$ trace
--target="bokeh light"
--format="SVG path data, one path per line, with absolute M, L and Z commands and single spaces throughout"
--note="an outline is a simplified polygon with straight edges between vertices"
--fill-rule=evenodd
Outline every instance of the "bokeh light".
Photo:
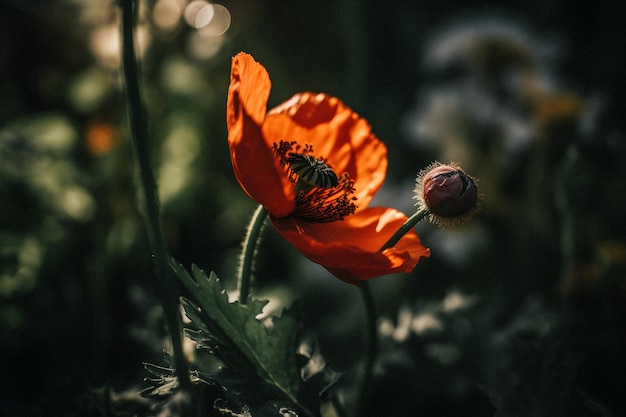
M 231 15 L 229 11 L 225 6 L 218 4 L 213 4 L 203 0 L 194 0 L 187 5 L 184 10 L 184 20 L 190 27 L 196 30 L 189 34 L 188 43 L 189 53 L 196 58 L 205 60 L 213 57 L 220 51 L 224 43 L 224 36 L 230 27 L 231 23 Z
M 177 27 L 183 13 L 183 5 L 180 3 L 185 0 L 158 0 L 154 6 L 152 13 L 154 22 L 160 29 L 167 30 L 172 30 Z
M 103 25 L 93 30 L 91 34 L 90 42 L 91 50 L 98 62 L 101 66 L 110 69 L 117 69 L 120 65 L 120 30 L 117 24 L 112 24 L 110 25 Z
M 199 29 L 206 27 L 210 24 L 215 14 L 215 7 L 211 4 L 207 4 L 198 11 L 195 18 L 195 27 Z
M 190 26 L 194 28 L 198 28 L 197 24 L 198 16 L 203 9 L 210 5 L 208 2 L 203 0 L 194 0 L 187 5 L 184 11 L 184 18 L 186 23 Z M 202 21 L 199 23 L 203 23 Z
M 109 153 L 117 144 L 119 139 L 115 128 L 110 123 L 104 122 L 94 122 L 89 125 L 85 135 L 85 140 L 87 149 L 93 156 L 100 156 Z
M 231 15 L 227 8 L 219 4 L 211 4 L 202 0 L 191 1 L 185 9 L 184 14 L 185 20 L 189 26 L 200 30 L 206 36 L 210 36 L 215 37 L 223 35 L 229 29 L 231 21 Z
M 207 37 L 218 37 L 226 33 L 230 27 L 231 21 L 231 15 L 227 8 L 218 4 L 212 4 L 202 9 L 201 12 L 210 7 L 211 12 L 206 13 L 210 18 L 209 20 L 203 19 L 203 25 L 198 27 L 202 36 Z
M 189 53 L 198 59 L 209 59 L 215 56 L 221 49 L 224 43 L 224 37 L 209 37 L 209 38 L 202 36 L 201 31 L 196 31 L 189 35 L 188 43 Z

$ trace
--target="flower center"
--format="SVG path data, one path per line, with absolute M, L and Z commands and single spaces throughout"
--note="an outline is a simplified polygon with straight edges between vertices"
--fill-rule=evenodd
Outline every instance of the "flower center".
M 330 166 L 324 160 L 313 156 L 313 147 L 309 143 L 303 148 L 295 141 L 287 142 L 282 140 L 273 144 L 274 155 L 279 158 L 281 166 L 286 168 L 289 178 L 295 185 L 295 208 L 292 215 L 307 221 L 321 223 L 343 220 L 346 216 L 354 213 L 357 207 L 354 202 L 357 198 L 353 196 L 355 191 L 354 182 L 346 172 L 339 177 Z
M 338 179 L 336 173 L 322 160 L 318 159 L 311 155 L 294 153 L 290 153 L 286 160 L 290 170 L 302 181 L 311 187 L 328 188 L 336 187 L 338 184 Z

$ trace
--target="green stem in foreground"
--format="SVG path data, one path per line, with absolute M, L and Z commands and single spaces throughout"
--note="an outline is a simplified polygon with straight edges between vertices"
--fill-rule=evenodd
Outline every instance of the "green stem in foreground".
M 238 274 L 239 304 L 246 305 L 250 292 L 250 287 L 255 256 L 260 242 L 260 237 L 263 230 L 265 221 L 269 213 L 265 206 L 259 205 L 254 212 L 247 227 L 246 234 L 242 243 L 242 250 Z M 300 409 L 307 417 L 316 417 L 316 415 L 300 403 L 297 398 L 293 397 L 281 388 L 281 389 L 292 402 L 300 407 Z
M 363 415 L 367 405 L 370 392 L 370 386 L 377 354 L 378 356 L 377 316 L 373 296 L 368 282 L 364 280 L 361 284 L 361 293 L 366 313 L 366 318 L 368 338 L 368 342 L 365 359 L 365 367 L 360 386 L 359 399 L 357 405 L 357 417 Z M 420 221 L 431 213 L 425 208 L 418 211 L 409 218 L 391 237 L 381 248 L 380 252 L 393 246 Z
M 185 391 L 190 392 L 192 387 L 182 348 L 181 323 L 173 276 L 168 264 L 169 256 L 160 226 L 157 189 L 151 166 L 147 123 L 139 86 L 139 72 L 137 66 L 134 44 L 134 24 L 138 5 L 135 0 L 120 0 L 120 5 L 122 12 L 122 36 L 123 72 L 129 106 L 128 110 L 136 157 L 139 166 L 140 178 L 140 192 L 144 201 L 144 219 L 150 247 L 154 263 L 154 270 L 156 285 L 159 292 L 166 322 L 171 339 L 174 358 L 174 364 L 180 385 Z
M 259 204 L 253 215 L 248 226 L 244 240 L 242 244 L 242 250 L 238 274 L 239 303 L 246 304 L 249 296 L 253 264 L 264 223 L 267 217 L 268 213 L 267 209 Z

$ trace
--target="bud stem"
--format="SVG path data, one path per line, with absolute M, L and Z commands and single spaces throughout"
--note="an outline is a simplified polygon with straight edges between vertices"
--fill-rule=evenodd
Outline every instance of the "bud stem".
M 425 217 L 431 213 L 427 208 L 423 208 L 418 211 L 409 218 L 392 236 L 381 248 L 379 251 L 380 252 L 392 247 L 408 232 L 420 221 Z
M 366 329 L 367 342 L 364 363 L 364 369 L 359 388 L 359 398 L 356 407 L 356 413 L 353 417 L 359 417 L 365 415 L 366 408 L 372 403 L 368 400 L 371 398 L 372 390 L 371 385 L 374 366 L 378 355 L 379 347 L 377 327 L 377 314 L 373 295 L 368 281 L 362 281 L 360 289 L 365 311 Z
M 360 385 L 359 400 L 357 404 L 357 412 L 356 416 L 360 416 L 364 414 L 371 392 L 370 386 L 377 354 L 378 354 L 377 318 L 373 296 L 368 281 L 361 281 L 361 293 L 364 303 L 364 307 L 366 311 L 366 319 L 367 325 L 368 341 L 365 359 L 365 367 L 363 376 Z M 392 247 L 408 232 L 420 221 L 430 213 L 427 208 L 422 208 L 410 217 L 392 236 L 382 247 L 379 252 L 381 252 L 388 248 Z

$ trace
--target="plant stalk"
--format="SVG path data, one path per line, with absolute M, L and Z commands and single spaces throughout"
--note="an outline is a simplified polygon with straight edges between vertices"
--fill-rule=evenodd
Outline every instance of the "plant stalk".
M 137 0 L 119 0 L 122 13 L 122 44 L 123 74 L 127 92 L 129 120 L 133 139 L 136 160 L 139 166 L 140 182 L 139 186 L 144 205 L 143 213 L 153 264 L 155 280 L 163 308 L 165 320 L 170 334 L 174 358 L 174 364 L 181 388 L 190 393 L 192 387 L 189 376 L 188 367 L 183 355 L 181 329 L 181 320 L 172 272 L 168 266 L 169 255 L 161 229 L 159 217 L 159 204 L 156 184 L 151 165 L 146 111 L 140 94 L 139 77 L 134 41 L 134 29 L 138 4 Z

